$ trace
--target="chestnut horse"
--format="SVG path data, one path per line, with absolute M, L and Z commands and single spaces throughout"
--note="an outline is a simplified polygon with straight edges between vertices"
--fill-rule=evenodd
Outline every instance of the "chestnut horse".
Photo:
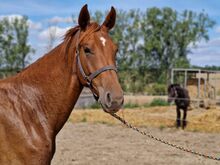
M 56 136 L 67 120 L 84 86 L 89 87 L 106 112 L 111 113 L 117 112 L 121 107 L 123 103 L 123 92 L 119 83 L 115 66 L 115 56 L 117 51 L 117 47 L 108 35 L 109 30 L 114 27 L 116 16 L 115 9 L 112 7 L 106 18 L 101 26 L 96 23 L 90 23 L 90 17 L 86 4 L 80 11 L 78 22 L 79 25 L 69 30 L 66 34 L 63 42 L 47 54 L 21 72 L 14 76 L 0 81 L 0 164 L 9 165 L 49 165 L 55 152 L 55 140 Z

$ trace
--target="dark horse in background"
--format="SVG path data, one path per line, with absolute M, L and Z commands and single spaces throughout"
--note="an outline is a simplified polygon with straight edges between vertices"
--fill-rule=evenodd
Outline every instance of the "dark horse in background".
M 115 61 L 117 49 L 117 45 L 112 40 L 109 35 L 109 31 L 114 27 L 116 16 L 115 9 L 112 7 L 102 25 L 90 21 L 90 17 L 86 4 L 81 10 L 78 20 L 79 25 L 69 30 L 66 34 L 63 42 L 51 51 L 34 63 L 16 75 L 0 81 L 0 165 L 49 165 L 53 157 L 55 150 L 55 142 L 56 136 L 67 120 L 82 90 L 85 86 L 91 89 L 95 97 L 103 107 L 104 111 L 111 113 L 117 112 L 121 107 L 123 103 L 123 92 L 118 80 Z
M 182 126 L 183 130 L 186 127 L 187 123 L 186 119 L 187 115 L 187 111 L 190 104 L 190 98 L 187 89 L 183 88 L 178 84 L 172 84 L 168 86 L 168 101 L 169 103 L 173 101 L 175 101 L 176 107 L 177 118 L 176 119 L 176 124 L 177 128 L 181 126 Z M 183 115 L 182 122 L 181 121 L 181 113 L 180 109 L 184 110 L 183 111 Z

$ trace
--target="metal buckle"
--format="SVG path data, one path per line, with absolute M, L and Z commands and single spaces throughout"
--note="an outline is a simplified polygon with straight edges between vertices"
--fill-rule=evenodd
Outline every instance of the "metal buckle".
M 76 55 L 79 55 L 79 51 L 77 47 L 76 50 Z
M 92 89 L 92 81 L 90 81 L 88 76 L 85 76 L 86 83 L 90 89 L 91 87 Z

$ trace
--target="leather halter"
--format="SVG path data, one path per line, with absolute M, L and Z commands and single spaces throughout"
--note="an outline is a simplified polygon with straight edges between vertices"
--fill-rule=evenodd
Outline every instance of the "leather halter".
M 93 90 L 94 90 L 94 87 L 92 83 L 93 79 L 94 79 L 103 72 L 110 70 L 114 70 L 116 73 L 117 71 L 116 67 L 112 65 L 108 65 L 101 68 L 88 75 L 85 72 L 81 63 L 80 58 L 79 47 L 77 43 L 76 52 L 76 61 L 77 65 L 79 68 L 79 70 L 83 78 L 86 82 L 86 87 L 89 87 L 92 92 L 94 97 L 96 100 L 97 101 L 99 97 Z

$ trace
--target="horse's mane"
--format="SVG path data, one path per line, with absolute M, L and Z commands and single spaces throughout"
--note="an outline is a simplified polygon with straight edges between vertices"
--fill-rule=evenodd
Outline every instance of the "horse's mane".
M 181 87 L 180 84 L 171 84 L 172 87 Z
M 168 91 L 172 90 L 170 89 L 173 88 L 177 88 L 175 87 L 180 88 L 181 87 L 180 84 L 170 84 L 168 87 Z
M 71 28 L 66 32 L 64 37 L 64 41 L 70 39 L 68 38 L 72 38 L 74 35 L 75 37 L 75 35 L 80 28 L 79 26 L 74 26 L 76 27 Z

